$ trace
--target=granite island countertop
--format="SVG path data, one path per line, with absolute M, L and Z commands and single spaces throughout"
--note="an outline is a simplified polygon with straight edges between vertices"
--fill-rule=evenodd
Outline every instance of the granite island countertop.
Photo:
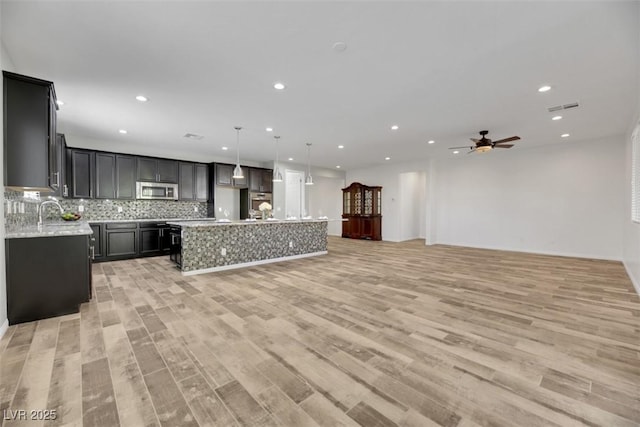
M 129 223 L 133 222 L 137 223 L 148 222 L 157 222 L 182 221 L 186 222 L 197 221 L 211 222 L 215 221 L 215 218 L 140 218 L 136 219 L 91 219 L 86 221 L 91 224 L 104 223 Z
M 93 234 L 88 222 L 84 221 L 79 221 L 75 222 L 55 223 L 45 223 L 41 228 L 36 225 L 23 227 L 17 230 L 9 231 L 5 232 L 5 239 L 24 238 L 49 237 L 69 236 L 78 235 L 89 235 Z
M 232 220 L 224 221 L 226 220 L 192 221 L 167 221 L 167 225 L 173 225 L 188 228 L 209 227 L 214 226 L 237 225 L 263 225 L 272 224 L 307 223 L 326 222 L 330 219 L 316 219 L 311 218 L 307 219 L 278 219 L 256 220 Z

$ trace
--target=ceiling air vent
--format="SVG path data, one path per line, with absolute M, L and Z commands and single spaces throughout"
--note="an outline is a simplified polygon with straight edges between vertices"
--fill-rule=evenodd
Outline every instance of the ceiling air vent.
M 199 140 L 203 139 L 203 136 L 201 135 L 191 133 L 187 133 L 182 137 L 190 139 Z
M 579 107 L 579 103 L 577 102 L 574 102 L 566 104 L 547 108 L 549 112 L 553 112 L 570 109 Z

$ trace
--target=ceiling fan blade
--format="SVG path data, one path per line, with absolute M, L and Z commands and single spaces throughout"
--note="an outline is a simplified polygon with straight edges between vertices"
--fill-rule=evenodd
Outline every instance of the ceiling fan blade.
M 514 144 L 507 144 L 503 145 L 496 145 L 492 148 L 510 148 L 514 146 Z
M 468 148 L 472 149 L 475 147 L 467 146 L 462 146 L 458 147 L 451 147 L 448 149 L 457 149 Z
M 520 137 L 516 136 L 512 136 L 512 137 L 507 138 L 496 141 L 494 141 L 494 144 L 499 144 L 503 143 L 508 142 L 519 140 L 520 140 Z
M 475 152 L 476 150 L 477 149 L 473 148 L 471 150 L 466 153 L 467 154 L 469 154 Z
M 469 139 L 475 143 L 477 143 L 481 140 L 474 138 L 471 138 Z

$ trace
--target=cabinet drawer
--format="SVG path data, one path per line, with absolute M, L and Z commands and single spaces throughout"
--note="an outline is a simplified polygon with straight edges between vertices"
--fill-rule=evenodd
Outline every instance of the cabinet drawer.
M 158 228 L 165 227 L 167 226 L 165 222 L 143 222 L 145 223 L 140 223 L 139 225 L 141 229 L 152 228 Z
M 133 229 L 137 228 L 137 223 L 106 223 L 106 228 L 107 230 L 116 229 Z

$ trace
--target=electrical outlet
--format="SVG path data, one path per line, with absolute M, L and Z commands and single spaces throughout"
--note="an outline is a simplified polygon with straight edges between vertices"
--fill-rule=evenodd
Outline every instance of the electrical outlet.
M 199 210 L 197 206 L 194 206 L 194 212 L 196 212 L 196 214 Z
M 289 248 L 293 248 L 293 243 L 291 240 L 289 243 Z
M 117 207 L 117 212 L 120 213 L 124 212 L 123 211 L 123 208 L 120 206 Z
M 78 212 L 82 213 L 83 211 L 84 213 L 84 207 L 83 205 L 79 205 L 78 208 Z
M 221 254 L 222 256 L 226 256 L 226 248 L 221 248 Z

